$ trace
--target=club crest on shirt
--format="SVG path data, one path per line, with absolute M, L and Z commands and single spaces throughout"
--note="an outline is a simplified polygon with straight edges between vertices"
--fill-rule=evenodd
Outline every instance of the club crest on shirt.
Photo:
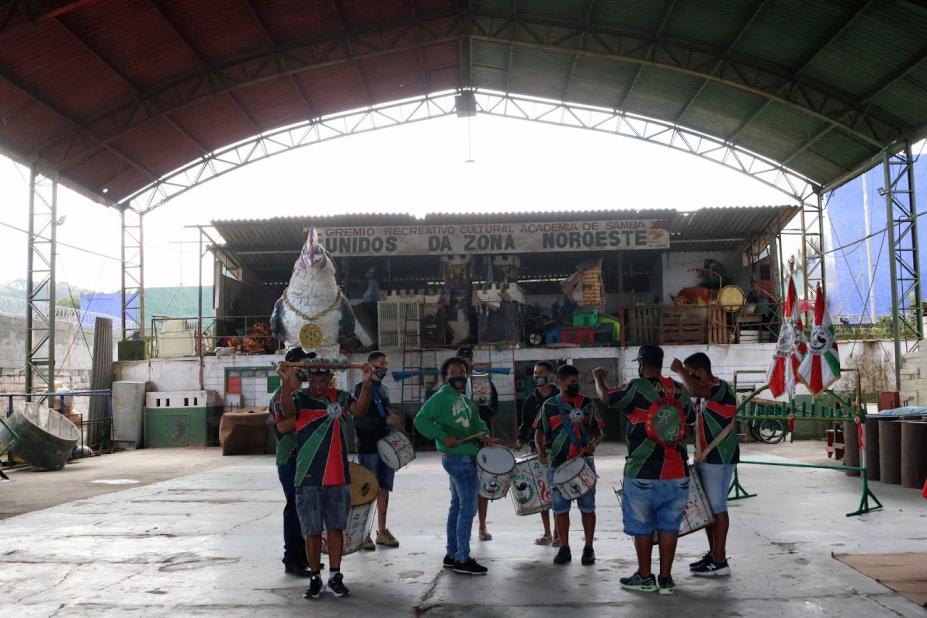
M 574 408 L 570 411 L 569 418 L 574 424 L 578 424 L 582 422 L 583 418 L 583 413 L 582 409 L 578 408 Z
M 338 402 L 334 402 L 327 405 L 327 412 L 328 416 L 334 419 L 340 418 L 343 414 L 343 408 Z

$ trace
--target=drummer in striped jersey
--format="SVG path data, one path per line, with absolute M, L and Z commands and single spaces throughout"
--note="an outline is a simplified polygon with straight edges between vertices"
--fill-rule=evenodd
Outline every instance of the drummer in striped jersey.
M 553 476 L 556 468 L 575 458 L 584 457 L 588 466 L 595 470 L 593 454 L 603 435 L 603 424 L 597 413 L 594 401 L 580 394 L 579 371 L 574 365 L 562 365 L 557 372 L 559 394 L 545 401 L 538 415 L 535 442 L 541 463 L 549 466 L 548 480 L 551 491 L 556 530 L 561 543 L 560 548 L 554 560 L 555 564 L 566 564 L 572 560 L 568 537 L 571 500 L 566 499 L 553 482 Z M 592 565 L 595 561 L 593 542 L 596 522 L 595 507 L 595 486 L 575 501 L 580 512 L 585 536 L 585 543 L 581 559 L 582 565 Z
M 296 367 L 282 365 L 278 372 L 282 377 L 280 399 L 283 417 L 295 419 L 295 429 L 298 446 L 294 484 L 296 488 L 296 502 L 302 533 L 305 538 L 310 570 L 310 584 L 303 598 L 314 599 L 320 596 L 323 586 L 320 574 L 321 564 L 322 530 L 327 528 L 327 544 L 330 560 L 328 588 L 337 598 L 348 594 L 340 569 L 344 541 L 343 532 L 346 527 L 351 504 L 350 478 L 347 459 L 347 444 L 342 426 L 344 414 L 360 415 L 365 413 L 371 402 L 371 384 L 373 372 L 368 364 L 363 369 L 363 385 L 357 398 L 350 393 L 332 387 L 332 373 L 328 368 L 309 368 L 309 391 L 300 391 L 301 379 Z
M 662 375 L 663 349 L 654 345 L 642 345 L 638 354 L 638 377 L 617 388 L 609 388 L 606 383 L 607 369 L 597 367 L 594 372 L 597 392 L 602 402 L 627 414 L 626 436 L 628 451 L 624 471 L 622 507 L 624 532 L 633 537 L 638 560 L 638 570 L 631 577 L 621 578 L 620 583 L 624 589 L 672 594 L 675 588 L 671 572 L 680 527 L 688 497 L 689 479 L 688 456 L 684 441 L 687 424 L 695 423 L 690 397 L 682 384 Z M 660 561 L 660 575 L 656 579 L 651 570 L 654 531 L 658 536 Z
M 721 577 L 731 575 L 726 555 L 726 541 L 729 528 L 729 518 L 727 510 L 727 495 L 740 454 L 735 425 L 737 405 L 733 389 L 729 383 L 713 375 L 710 360 L 706 354 L 699 352 L 688 357 L 682 362 L 674 358 L 670 368 L 681 377 L 690 393 L 703 401 L 697 412 L 698 423 L 697 430 L 696 469 L 706 493 L 715 521 L 706 527 L 710 551 L 700 560 L 689 565 L 693 575 L 704 577 Z

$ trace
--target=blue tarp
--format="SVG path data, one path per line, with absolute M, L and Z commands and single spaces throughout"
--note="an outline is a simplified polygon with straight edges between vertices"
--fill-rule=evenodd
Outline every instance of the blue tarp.
M 874 234 L 870 239 L 826 255 L 828 303 L 832 319 L 846 318 L 850 324 L 868 324 L 891 314 L 891 296 L 889 255 L 887 234 L 878 232 L 886 227 L 887 215 L 886 198 L 879 193 L 885 186 L 884 167 L 879 165 L 841 187 L 828 196 L 825 209 L 824 250 L 829 251 Z M 917 157 L 914 167 L 916 202 L 922 205 L 927 197 L 927 157 Z M 927 220 L 918 220 L 918 244 L 921 249 L 919 262 L 922 272 L 927 272 L 927 228 Z M 913 154 L 917 156 L 923 145 L 917 145 Z

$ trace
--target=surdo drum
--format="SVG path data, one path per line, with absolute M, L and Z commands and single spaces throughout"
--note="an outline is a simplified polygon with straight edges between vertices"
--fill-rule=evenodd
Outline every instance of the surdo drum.
M 554 471 L 553 481 L 566 501 L 578 499 L 595 486 L 597 475 L 582 457 L 577 457 L 562 464 Z
M 547 478 L 548 467 L 541 463 L 536 453 L 526 455 L 516 459 L 515 467 L 511 474 L 511 494 L 517 515 L 531 515 L 551 508 L 551 496 Z
M 348 517 L 347 526 L 343 533 L 343 554 L 347 555 L 358 551 L 372 530 L 376 508 L 376 501 L 379 491 L 379 485 L 374 474 L 359 464 L 349 461 L 349 472 L 351 479 L 351 506 Z M 322 548 L 327 554 L 326 537 L 323 533 L 323 541 Z
M 397 430 L 392 432 L 377 442 L 377 447 L 379 455 L 385 464 L 394 470 L 398 470 L 408 464 L 415 459 L 415 453 L 413 445 L 411 441 L 405 433 Z
M 470 376 L 470 393 L 472 401 L 478 406 L 487 406 L 491 405 L 492 391 L 492 384 L 490 375 L 487 373 L 475 373 Z
M 484 447 L 479 450 L 476 456 L 476 462 L 478 470 L 480 496 L 490 500 L 495 500 L 504 498 L 510 488 L 511 474 L 515 466 L 515 458 L 511 451 L 502 447 Z
M 690 467 L 688 498 L 680 528 L 679 535 L 682 536 L 697 531 L 710 525 L 714 520 L 708 499 L 696 470 Z

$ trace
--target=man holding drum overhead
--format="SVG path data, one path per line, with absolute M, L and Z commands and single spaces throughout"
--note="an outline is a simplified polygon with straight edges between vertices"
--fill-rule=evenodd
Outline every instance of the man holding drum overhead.
M 363 386 L 358 397 L 332 387 L 332 371 L 320 362 L 305 369 L 283 365 L 277 370 L 282 379 L 280 401 L 284 417 L 294 418 L 298 449 L 294 483 L 296 490 L 296 503 L 302 531 L 305 538 L 310 570 L 310 585 L 303 596 L 308 599 L 319 598 L 323 588 L 320 572 L 321 568 L 322 530 L 327 529 L 327 543 L 330 559 L 328 588 L 337 598 L 348 594 L 340 569 L 344 540 L 343 535 L 351 505 L 350 477 L 347 458 L 347 446 L 341 421 L 345 414 L 359 415 L 364 413 L 370 404 L 373 372 L 368 364 L 363 371 Z M 301 391 L 301 371 L 308 371 L 309 390 Z
M 538 416 L 535 442 L 541 463 L 549 466 L 548 479 L 552 497 L 552 506 L 560 548 L 554 560 L 554 564 L 566 564 L 572 560 L 568 537 L 570 503 L 575 500 L 581 516 L 585 537 L 585 543 L 581 559 L 582 565 L 592 565 L 595 561 L 593 542 L 596 522 L 595 509 L 595 470 L 593 456 L 596 446 L 601 441 L 603 426 L 592 400 L 580 394 L 579 371 L 572 365 L 562 365 L 557 372 L 559 394 L 545 401 Z M 589 480 L 571 484 L 578 488 L 574 494 L 564 495 L 564 488 L 556 484 L 560 479 L 561 473 L 574 465 L 578 467 L 576 474 L 569 474 L 565 476 Z
M 621 578 L 620 583 L 626 589 L 672 595 L 675 587 L 671 574 L 678 536 L 688 497 L 689 483 L 688 454 L 684 443 L 686 425 L 694 422 L 689 395 L 682 384 L 662 375 L 663 349 L 654 345 L 642 345 L 637 358 L 639 378 L 631 380 L 621 387 L 609 389 L 605 382 L 608 370 L 597 367 L 594 372 L 597 392 L 602 401 L 627 413 L 626 437 L 628 450 L 624 472 L 622 508 L 625 533 L 633 537 L 638 560 L 638 570 L 631 577 Z M 659 539 L 660 577 L 654 578 L 651 567 L 654 531 Z
M 443 454 L 442 464 L 450 479 L 451 501 L 448 513 L 446 554 L 443 561 L 444 568 L 451 568 L 457 573 L 469 575 L 485 575 L 488 570 L 470 556 L 470 539 L 473 520 L 476 514 L 479 482 L 475 457 L 478 451 L 477 439 L 488 445 L 494 444 L 485 422 L 481 419 L 473 402 L 465 393 L 468 378 L 466 361 L 459 357 L 451 357 L 442 364 L 441 375 L 445 384 L 428 399 L 417 414 L 414 423 L 416 428 L 426 438 L 435 440 L 437 450 Z
M 371 384 L 371 403 L 363 414 L 353 419 L 357 438 L 358 462 L 373 473 L 379 484 L 379 493 L 377 499 L 377 511 L 378 523 L 376 544 L 391 547 L 398 547 L 399 543 L 386 526 L 387 511 L 390 493 L 393 489 L 395 471 L 381 459 L 378 449 L 378 441 L 389 434 L 392 428 L 401 429 L 403 425 L 403 419 L 390 408 L 389 394 L 382 382 L 388 371 L 388 360 L 385 352 L 375 351 L 368 355 L 368 363 L 374 372 Z M 377 545 L 368 537 L 360 548 L 366 550 L 375 550 Z M 359 396 L 364 387 L 364 382 L 359 382 L 354 389 L 355 397 Z

